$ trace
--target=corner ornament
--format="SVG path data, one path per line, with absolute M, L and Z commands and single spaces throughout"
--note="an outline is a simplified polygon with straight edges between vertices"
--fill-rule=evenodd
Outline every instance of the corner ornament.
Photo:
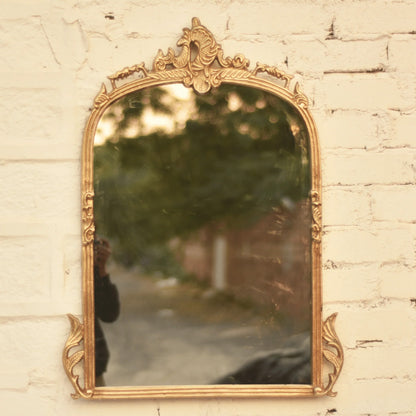
M 74 347 L 79 346 L 84 337 L 84 326 L 75 316 L 68 314 L 71 326 L 71 330 L 64 349 L 62 358 L 65 371 L 75 390 L 71 395 L 74 400 L 80 397 L 87 398 L 91 398 L 93 393 L 92 391 L 87 391 L 79 386 L 79 375 L 75 375 L 73 372 L 74 368 L 84 357 L 84 350 L 79 350 L 70 355 L 70 350 Z
M 333 372 L 329 373 L 328 378 L 328 384 L 323 388 L 319 387 L 315 389 L 315 394 L 319 396 L 327 395 L 331 397 L 335 397 L 338 394 L 332 390 L 338 378 L 343 366 L 344 360 L 344 352 L 340 341 L 335 331 L 334 324 L 337 314 L 336 312 L 326 319 L 323 325 L 323 355 L 327 362 L 333 366 Z

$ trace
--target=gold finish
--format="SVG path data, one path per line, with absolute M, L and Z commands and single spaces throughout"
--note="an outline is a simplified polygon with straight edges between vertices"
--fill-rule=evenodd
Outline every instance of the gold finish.
M 258 63 L 257 62 L 256 67 L 253 71 L 253 75 L 257 75 L 258 72 L 265 72 L 279 79 L 283 79 L 285 82 L 284 87 L 288 89 L 290 82 L 293 77 L 292 75 L 289 75 L 275 67 L 273 67 L 263 64 Z
M 82 238 L 83 236 L 83 245 L 87 245 L 93 242 L 95 229 L 94 223 L 93 212 L 93 205 L 94 191 L 88 191 L 82 194 L 82 213 L 83 233 Z
M 335 331 L 334 323 L 337 313 L 334 313 L 325 320 L 323 327 L 323 340 L 325 345 L 323 350 L 323 354 L 326 360 L 334 367 L 333 372 L 328 375 L 329 380 L 327 386 L 323 389 L 319 387 L 315 391 L 317 395 L 327 395 L 333 397 L 337 395 L 332 389 L 343 367 L 344 357 L 343 349 L 340 341 Z
M 320 242 L 321 240 L 322 219 L 321 208 L 321 203 L 319 193 L 315 190 L 311 190 L 310 194 L 311 198 L 312 208 L 312 218 L 313 222 L 312 227 L 312 239 L 315 241 Z
M 308 106 L 308 100 L 306 96 L 300 91 L 300 88 L 298 83 L 296 83 L 294 89 L 294 100 L 298 106 L 305 108 L 309 107 Z
M 71 331 L 65 346 L 63 353 L 63 362 L 65 370 L 76 392 L 76 393 L 71 394 L 72 398 L 76 399 L 80 397 L 87 398 L 91 398 L 93 391 L 86 391 L 80 387 L 78 380 L 79 380 L 79 376 L 73 374 L 73 370 L 76 365 L 84 358 L 84 350 L 79 350 L 71 355 L 70 354 L 70 350 L 74 347 L 78 346 L 83 339 L 83 334 L 84 330 L 83 326 L 80 322 L 75 316 L 68 314 L 69 319 L 71 324 Z
M 198 18 L 192 18 L 192 28 L 183 28 L 183 35 L 176 44 L 183 49 L 178 55 L 170 47 L 166 55 L 159 49 L 151 70 L 147 70 L 143 63 L 125 68 L 109 77 L 111 88 L 110 93 L 104 83 L 95 99 L 91 113 L 84 132 L 82 158 L 82 237 L 83 277 L 83 324 L 70 314 L 71 332 L 63 352 L 63 361 L 66 372 L 76 392 L 72 397 L 82 397 L 95 399 L 154 398 L 264 397 L 309 397 L 336 394 L 331 391 L 344 363 L 342 348 L 333 326 L 335 315 L 330 316 L 322 326 L 321 245 L 321 174 L 318 139 L 315 125 L 308 108 L 308 99 L 301 91 L 297 82 L 292 91 L 289 87 L 292 77 L 275 67 L 257 63 L 255 70 L 248 70 L 249 62 L 241 53 L 232 58 L 226 56 L 210 31 L 201 25 Z M 93 252 L 92 243 L 94 235 L 93 200 L 93 146 L 97 125 L 105 110 L 115 101 L 132 92 L 147 88 L 176 83 L 181 83 L 200 93 L 205 93 L 223 83 L 242 85 L 260 89 L 278 96 L 295 107 L 303 119 L 308 130 L 311 173 L 311 186 L 312 222 L 311 226 L 312 248 L 312 380 L 310 385 L 167 386 L 145 387 L 95 387 L 93 271 Z M 327 386 L 322 385 L 323 357 L 334 366 L 334 372 L 328 375 L 329 381 Z M 84 388 L 79 387 L 79 376 L 73 374 L 74 366 L 82 361 L 84 365 Z M 83 349 L 70 356 L 69 351 L 83 341 Z

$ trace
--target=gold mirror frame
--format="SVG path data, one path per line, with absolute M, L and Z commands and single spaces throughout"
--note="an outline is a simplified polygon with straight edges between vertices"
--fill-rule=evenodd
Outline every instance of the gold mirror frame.
M 151 71 L 146 69 L 144 63 L 125 68 L 110 77 L 111 91 L 103 84 L 95 100 L 84 132 L 82 157 L 82 230 L 83 294 L 83 325 L 74 315 L 69 315 L 71 330 L 63 352 L 63 362 L 65 370 L 75 390 L 73 398 L 107 399 L 124 398 L 191 398 L 225 397 L 283 397 L 334 396 L 333 387 L 340 373 L 343 363 L 343 350 L 334 328 L 335 313 L 322 323 L 321 249 L 321 172 L 318 139 L 315 125 L 308 108 L 308 99 L 301 91 L 298 83 L 291 89 L 290 84 L 293 77 L 275 67 L 257 63 L 255 69 L 249 70 L 249 61 L 240 53 L 233 58 L 225 57 L 222 49 L 210 31 L 201 24 L 198 18 L 192 18 L 192 29 L 184 28 L 183 35 L 176 44 L 182 49 L 179 55 L 170 47 L 166 55 L 158 51 Z M 237 385 L 106 387 L 95 387 L 94 314 L 93 247 L 94 231 L 93 200 L 94 196 L 93 179 L 93 154 L 94 138 L 99 120 L 110 105 L 127 94 L 145 88 L 165 85 L 179 82 L 202 94 L 223 83 L 234 84 L 253 87 L 276 95 L 295 107 L 305 122 L 310 139 L 311 190 L 310 195 L 312 211 L 311 237 L 312 241 L 312 385 Z M 82 362 L 84 382 L 80 383 L 81 374 L 76 374 Z M 324 378 L 324 363 L 333 368 Z M 199 52 L 195 56 L 191 51 L 192 46 L 197 48 Z M 266 73 L 259 78 L 259 73 Z M 129 81 L 124 80 L 135 77 Z

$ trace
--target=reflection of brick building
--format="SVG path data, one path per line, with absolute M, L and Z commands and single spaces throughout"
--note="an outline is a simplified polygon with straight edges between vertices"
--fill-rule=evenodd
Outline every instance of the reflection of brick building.
M 305 200 L 289 209 L 278 209 L 248 229 L 227 231 L 226 233 L 219 234 L 210 229 L 201 230 L 194 238 L 182 244 L 182 264 L 187 271 L 216 288 L 234 294 L 237 298 L 249 300 L 261 305 L 269 304 L 291 320 L 300 320 L 306 324 L 311 315 L 311 269 L 310 246 L 310 226 L 311 222 L 310 207 Z

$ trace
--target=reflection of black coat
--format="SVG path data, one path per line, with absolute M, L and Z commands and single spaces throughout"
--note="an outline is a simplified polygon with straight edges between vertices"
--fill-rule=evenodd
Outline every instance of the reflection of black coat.
M 120 310 L 120 305 L 118 291 L 115 285 L 110 281 L 109 274 L 103 277 L 99 277 L 97 270 L 94 270 L 94 291 L 95 313 L 95 372 L 96 378 L 105 372 L 109 358 L 109 350 L 105 339 L 104 334 L 98 319 L 104 322 L 113 322 L 118 318 Z
M 283 346 L 268 354 L 250 361 L 234 372 L 223 377 L 217 380 L 214 384 L 311 384 L 311 362 L 310 339 L 310 334 L 305 333 L 294 337 L 287 342 Z

